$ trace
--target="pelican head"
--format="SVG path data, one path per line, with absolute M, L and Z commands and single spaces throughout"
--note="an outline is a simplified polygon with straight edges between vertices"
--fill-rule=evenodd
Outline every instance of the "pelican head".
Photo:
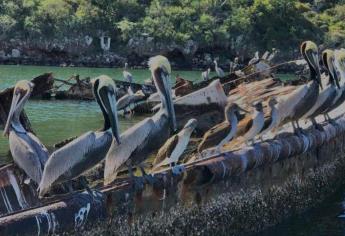
M 193 132 L 195 128 L 196 128 L 198 123 L 196 119 L 193 118 L 189 120 L 188 121 L 185 125 L 183 129 L 186 129 L 190 131 L 191 132 Z
M 104 116 L 105 121 L 105 125 L 104 130 L 111 128 L 112 133 L 118 144 L 120 144 L 119 125 L 117 114 L 116 97 L 116 87 L 114 81 L 110 78 L 106 76 L 99 76 L 91 81 L 95 98 L 100 106 Z
M 273 97 L 269 99 L 268 104 L 270 108 L 273 108 L 277 103 L 278 105 L 278 102 L 276 98 L 274 97 Z
M 322 52 L 322 60 L 325 67 L 326 67 L 329 74 L 330 80 L 336 84 L 338 88 L 340 88 L 338 75 L 336 70 L 335 63 L 335 55 L 333 50 L 327 49 Z
M 300 49 L 301 49 L 301 53 L 304 58 L 307 62 L 309 66 L 311 75 L 311 78 L 316 80 L 322 89 L 321 78 L 321 77 L 319 65 L 319 59 L 318 48 L 316 44 L 314 42 L 310 41 L 306 41 L 302 43 Z
M 159 55 L 149 59 L 149 66 L 154 82 L 162 101 L 162 108 L 166 111 L 170 121 L 171 129 L 175 132 L 177 129 L 176 117 L 172 97 L 171 83 L 170 79 L 171 75 L 171 67 L 169 62 L 167 58 L 163 56 Z
M 255 111 L 259 112 L 263 112 L 263 106 L 261 101 L 254 103 L 253 106 L 255 110 Z
M 34 87 L 34 84 L 29 81 L 25 80 L 20 80 L 22 81 L 17 82 L 13 92 L 13 96 L 11 105 L 6 124 L 4 130 L 3 135 L 5 136 L 9 134 L 10 126 L 13 119 L 19 119 L 19 116 L 25 104 L 25 103 L 29 98 L 31 94 Z
M 228 121 L 230 121 L 232 116 L 235 115 L 238 117 L 240 116 L 239 113 L 241 111 L 246 113 L 250 113 L 248 111 L 242 108 L 237 104 L 235 103 L 231 103 L 226 106 L 224 112 L 225 110 L 225 116 L 228 122 L 231 123 Z

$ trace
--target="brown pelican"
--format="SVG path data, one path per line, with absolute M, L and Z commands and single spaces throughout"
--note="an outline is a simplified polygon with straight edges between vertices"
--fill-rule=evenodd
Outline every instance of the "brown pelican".
M 202 72 L 201 75 L 202 79 L 205 81 L 209 80 L 209 75 L 211 70 L 209 67 L 207 70 Z
M 262 140 L 263 135 L 267 134 L 269 132 L 275 127 L 278 125 L 279 121 L 278 112 L 276 106 L 278 103 L 275 97 L 273 97 L 269 99 L 268 106 L 270 110 L 270 114 L 268 118 L 265 119 L 264 125 L 262 129 L 259 134 Z
M 224 77 L 225 75 L 224 71 L 219 67 L 218 66 L 217 60 L 214 60 L 215 68 L 216 73 L 218 77 Z
M 334 52 L 331 50 L 325 50 L 322 54 L 322 60 L 328 72 L 329 81 L 327 87 L 326 87 L 320 92 L 315 104 L 314 105 L 303 117 L 304 118 L 310 118 L 315 126 L 322 129 L 321 127 L 317 125 L 315 118 L 317 115 L 325 113 L 334 102 L 337 96 L 337 90 L 336 86 L 340 87 L 339 86 L 338 78 L 336 69 L 334 63 L 335 63 Z
M 229 142 L 235 135 L 237 131 L 238 120 L 241 118 L 239 112 L 242 111 L 247 113 L 247 111 L 241 108 L 235 103 L 231 103 L 226 106 L 224 111 L 225 121 L 221 123 L 216 125 L 204 134 L 203 139 L 198 147 L 199 154 L 202 150 L 216 146 L 219 149 L 225 144 Z
M 104 180 L 105 186 L 115 180 L 119 169 L 122 165 L 127 165 L 131 174 L 132 166 L 141 164 L 151 153 L 161 147 L 170 136 L 170 132 L 175 132 L 177 128 L 174 106 L 173 105 L 170 76 L 171 74 L 171 67 L 168 59 L 162 56 L 155 56 L 149 60 L 149 65 L 155 85 L 158 91 L 162 104 L 161 108 L 155 115 L 140 122 L 124 132 L 121 136 L 121 146 L 113 142 L 109 151 L 106 157 L 104 176 Z
M 310 110 L 316 102 L 319 94 L 319 85 L 322 89 L 320 78 L 319 64 L 318 49 L 317 45 L 313 42 L 309 41 L 304 41 L 301 46 L 301 52 L 304 58 L 307 62 L 310 70 L 310 76 L 311 82 L 296 87 L 294 91 L 286 95 L 279 98 L 279 102 L 277 106 L 277 109 L 282 122 L 279 124 L 283 124 L 287 122 L 292 122 L 293 127 L 295 132 L 300 130 L 298 120 Z
M 39 185 L 39 196 L 42 197 L 49 191 L 50 187 L 54 184 L 65 182 L 78 177 L 86 171 L 93 167 L 98 163 L 105 158 L 114 137 L 117 143 L 120 143 L 118 124 L 116 101 L 116 89 L 113 80 L 108 77 L 101 76 L 96 78 L 92 82 L 92 86 L 95 98 L 100 107 L 104 117 L 104 126 L 102 130 L 93 132 L 91 131 L 86 133 L 54 152 L 49 158 L 45 166 L 42 179 Z
M 123 70 L 123 75 L 124 79 L 130 83 L 134 82 L 133 81 L 133 77 L 132 75 L 128 70 L 128 64 L 126 61 L 124 71 Z
M 18 81 L 14 89 L 11 107 L 8 115 L 7 122 L 4 129 L 4 136 L 8 135 L 9 139 L 9 143 L 10 149 L 14 162 L 25 172 L 27 176 L 37 184 L 41 181 L 43 169 L 49 155 L 47 150 L 45 147 L 35 135 L 25 130 L 20 121 L 20 115 L 23 109 L 25 104 L 29 98 L 33 88 L 34 84 L 25 80 Z
M 197 125 L 197 120 L 195 119 L 190 119 L 179 133 L 174 135 L 166 141 L 166 143 L 160 148 L 156 157 L 153 163 L 153 170 L 165 165 L 169 165 L 176 164 L 188 145 L 192 132 L 193 132 Z

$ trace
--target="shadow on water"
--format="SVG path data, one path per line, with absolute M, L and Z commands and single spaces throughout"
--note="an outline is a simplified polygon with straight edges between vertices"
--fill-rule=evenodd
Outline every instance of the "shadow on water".
M 327 199 L 321 204 L 314 208 L 306 212 L 289 218 L 284 221 L 278 225 L 271 228 L 257 235 L 258 236 L 273 236 L 277 235 L 282 236 L 324 236 L 328 235 L 337 236 L 341 236 L 345 235 L 345 186 L 344 186 L 332 196 Z

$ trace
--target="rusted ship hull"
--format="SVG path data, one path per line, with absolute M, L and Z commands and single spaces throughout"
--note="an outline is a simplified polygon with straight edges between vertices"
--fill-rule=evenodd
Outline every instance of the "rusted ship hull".
M 345 133 L 345 117 L 337 120 L 336 125 L 329 124 L 324 127 L 324 131 L 310 130 L 302 137 L 289 134 L 278 139 L 257 144 L 253 147 L 233 152 L 226 152 L 207 160 L 200 160 L 184 166 L 185 170 L 181 175 L 174 175 L 169 169 L 155 174 L 155 182 L 153 186 L 147 184 L 140 192 L 133 192 L 129 180 L 125 179 L 111 186 L 102 187 L 91 194 L 85 192 L 72 195 L 62 200 L 14 213 L 9 213 L 0 217 L 0 235 L 7 235 L 45 235 L 55 233 L 80 231 L 87 229 L 88 234 L 95 235 L 109 233 L 117 235 L 130 234 L 158 234 L 162 232 L 173 235 L 201 233 L 207 235 L 237 235 L 252 232 L 257 232 L 280 221 L 291 214 L 307 209 L 325 198 L 343 184 L 345 161 L 344 151 Z

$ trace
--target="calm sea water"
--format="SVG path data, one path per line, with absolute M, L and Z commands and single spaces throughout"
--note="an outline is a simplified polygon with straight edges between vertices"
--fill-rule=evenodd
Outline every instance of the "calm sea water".
M 78 136 L 89 130 L 95 130 L 101 127 L 103 122 L 101 112 L 96 102 L 80 101 L 61 101 L 57 102 L 53 100 L 47 101 L 29 100 L 25 108 L 34 129 L 41 141 L 48 147 L 69 137 Z M 19 80 L 25 79 L 29 80 L 36 76 L 46 72 L 53 72 L 54 77 L 61 79 L 68 79 L 71 75 L 78 74 L 83 78 L 88 76 L 92 78 L 104 74 L 119 80 L 123 79 L 122 73 L 123 69 L 107 68 L 89 68 L 69 67 L 65 68 L 57 67 L 25 66 L 10 66 L 0 65 L 0 90 L 13 85 Z M 8 140 L 0 135 L 0 164 L 8 162 Z M 120 118 L 121 130 L 124 130 L 146 117 L 136 115 L 130 119 Z M 173 71 L 172 78 L 178 74 L 184 77 L 192 80 L 196 80 L 200 79 L 200 71 Z M 131 70 L 135 81 L 139 83 L 150 77 L 150 71 L 144 69 L 140 70 Z
M 95 102 L 76 101 L 42 101 L 30 100 L 25 108 L 33 127 L 41 141 L 47 146 L 51 146 L 57 142 L 73 136 L 78 136 L 89 130 L 95 130 L 101 127 L 103 122 L 101 112 L 98 106 Z M 345 219 L 337 217 L 345 212 L 343 200 L 345 195 L 345 191 L 340 191 L 320 206 L 299 216 L 293 217 L 279 225 L 260 234 L 263 236 L 269 236 L 278 235 L 282 236 L 309 235 L 345 235 Z M 28 66 L 0 66 L 0 90 L 14 85 L 16 81 L 23 79 L 30 79 L 45 72 L 53 72 L 56 78 L 65 79 L 69 78 L 72 74 L 79 74 L 82 78 L 87 76 L 91 77 L 95 77 L 102 74 L 106 74 L 116 79 L 122 79 L 122 69 L 100 68 L 80 68 L 76 67 L 70 68 L 50 67 Z M 0 164 L 11 161 L 8 155 L 8 140 L 0 136 Z M 200 71 L 173 71 L 173 77 L 179 74 L 185 78 L 193 80 L 200 80 Z M 137 82 L 141 82 L 150 77 L 150 72 L 147 70 L 130 70 Z M 136 115 L 135 117 L 130 119 L 120 118 L 121 130 L 124 130 L 145 117 Z M 285 79 L 291 78 L 291 75 L 279 75 Z

